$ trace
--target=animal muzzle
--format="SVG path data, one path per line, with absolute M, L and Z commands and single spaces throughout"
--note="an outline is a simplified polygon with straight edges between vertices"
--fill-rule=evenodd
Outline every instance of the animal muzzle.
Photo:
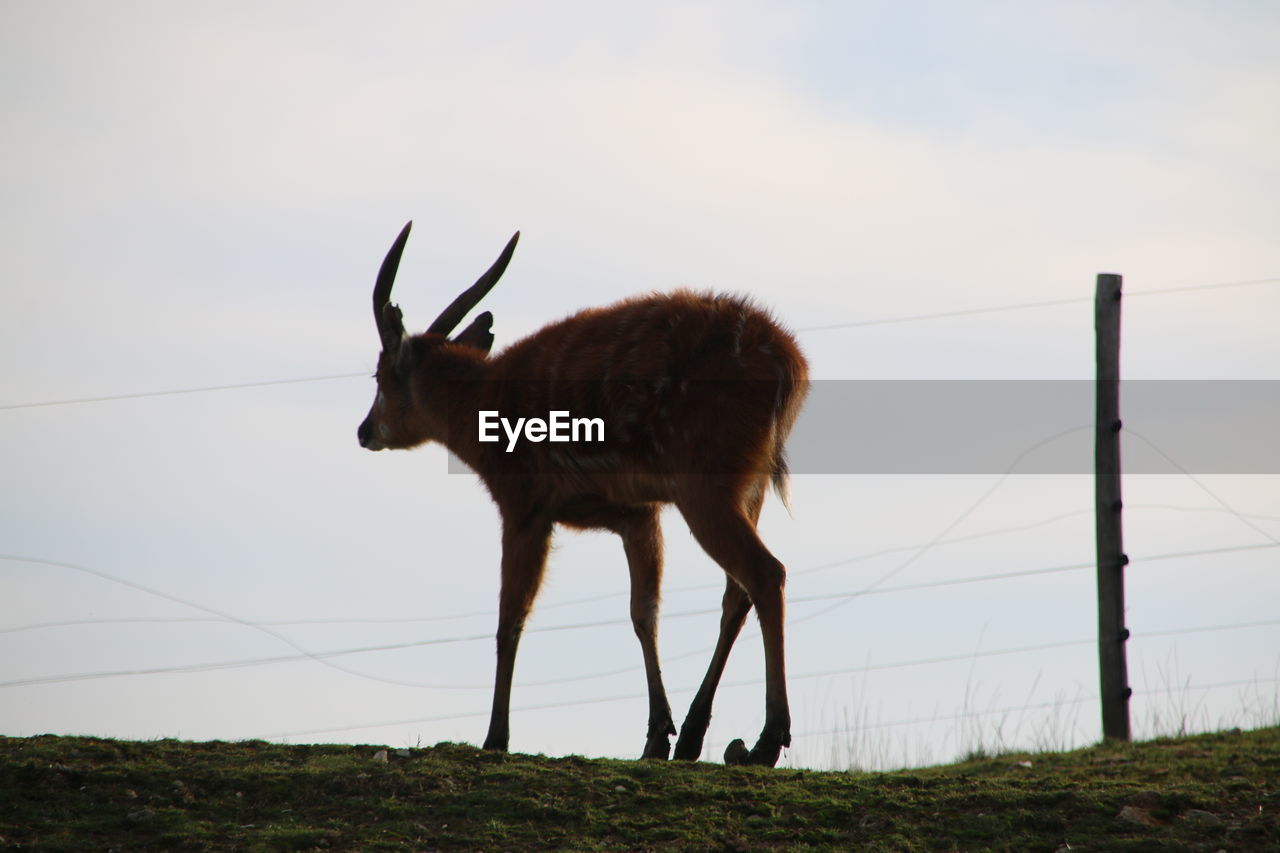
M 367 419 L 358 427 L 357 434 L 360 445 L 365 448 L 372 451 L 377 451 L 385 449 L 386 445 L 381 442 L 374 434 L 375 431 L 370 419 Z

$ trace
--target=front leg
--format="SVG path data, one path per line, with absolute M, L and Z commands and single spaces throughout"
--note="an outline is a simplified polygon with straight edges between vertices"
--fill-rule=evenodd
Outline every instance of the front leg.
M 629 513 L 613 527 L 622 539 L 628 561 L 631 583 L 631 616 L 635 633 L 640 642 L 646 672 L 649 700 L 648 726 L 643 758 L 666 760 L 670 753 L 670 737 L 676 732 L 662 678 L 657 646 L 657 626 L 662 565 L 662 540 L 657 508 L 647 507 Z
M 551 523 L 542 521 L 508 522 L 504 517 L 499 618 L 497 636 L 497 665 L 490 725 L 484 744 L 484 749 L 506 751 L 509 743 L 509 718 L 510 700 L 516 653 L 524 625 L 543 577 L 551 534 Z

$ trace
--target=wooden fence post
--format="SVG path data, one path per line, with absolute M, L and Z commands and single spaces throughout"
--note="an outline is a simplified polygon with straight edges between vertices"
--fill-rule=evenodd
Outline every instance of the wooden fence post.
M 1125 626 L 1124 589 L 1124 567 L 1129 561 L 1123 550 L 1121 489 L 1119 391 L 1120 387 L 1119 353 L 1122 276 L 1114 274 L 1098 274 L 1095 301 L 1096 366 L 1095 496 L 1100 679 L 1103 739 L 1130 741 L 1129 699 L 1132 693 L 1127 676 L 1126 643 L 1130 633 Z

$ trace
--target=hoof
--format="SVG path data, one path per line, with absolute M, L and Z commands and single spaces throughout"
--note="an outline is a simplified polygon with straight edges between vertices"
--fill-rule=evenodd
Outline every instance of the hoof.
M 775 766 L 781 751 L 781 744 L 770 744 L 763 740 L 757 743 L 755 747 L 748 752 L 743 739 L 735 739 L 727 747 L 724 754 L 724 763 L 729 766 L 753 765 L 771 767 Z
M 750 754 L 745 746 L 745 742 L 741 739 L 734 739 L 727 747 L 724 754 L 724 763 L 729 766 L 735 766 L 748 764 L 750 759 Z
M 665 761 L 669 758 L 671 749 L 670 745 L 669 736 L 664 734 L 649 738 L 642 755 L 642 759 L 647 760 L 658 760 Z
M 770 767 L 774 767 L 778 760 L 782 748 L 781 744 L 768 745 L 761 741 L 752 749 L 748 756 L 748 763 L 753 765 Z
M 696 761 L 700 759 L 703 751 L 703 733 L 695 735 L 688 733 L 688 723 L 675 744 L 674 759 L 688 761 Z

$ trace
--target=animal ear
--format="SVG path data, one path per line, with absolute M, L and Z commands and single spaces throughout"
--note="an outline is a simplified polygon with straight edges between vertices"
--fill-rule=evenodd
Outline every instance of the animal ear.
M 452 339 L 452 343 L 465 345 L 479 350 L 487 354 L 490 350 L 494 341 L 494 336 L 491 332 L 493 317 L 492 312 L 486 311 L 476 317 L 470 325 Z
M 412 372 L 417 362 L 417 353 L 413 338 L 407 334 L 403 334 L 396 349 L 394 365 L 396 373 L 402 377 Z

